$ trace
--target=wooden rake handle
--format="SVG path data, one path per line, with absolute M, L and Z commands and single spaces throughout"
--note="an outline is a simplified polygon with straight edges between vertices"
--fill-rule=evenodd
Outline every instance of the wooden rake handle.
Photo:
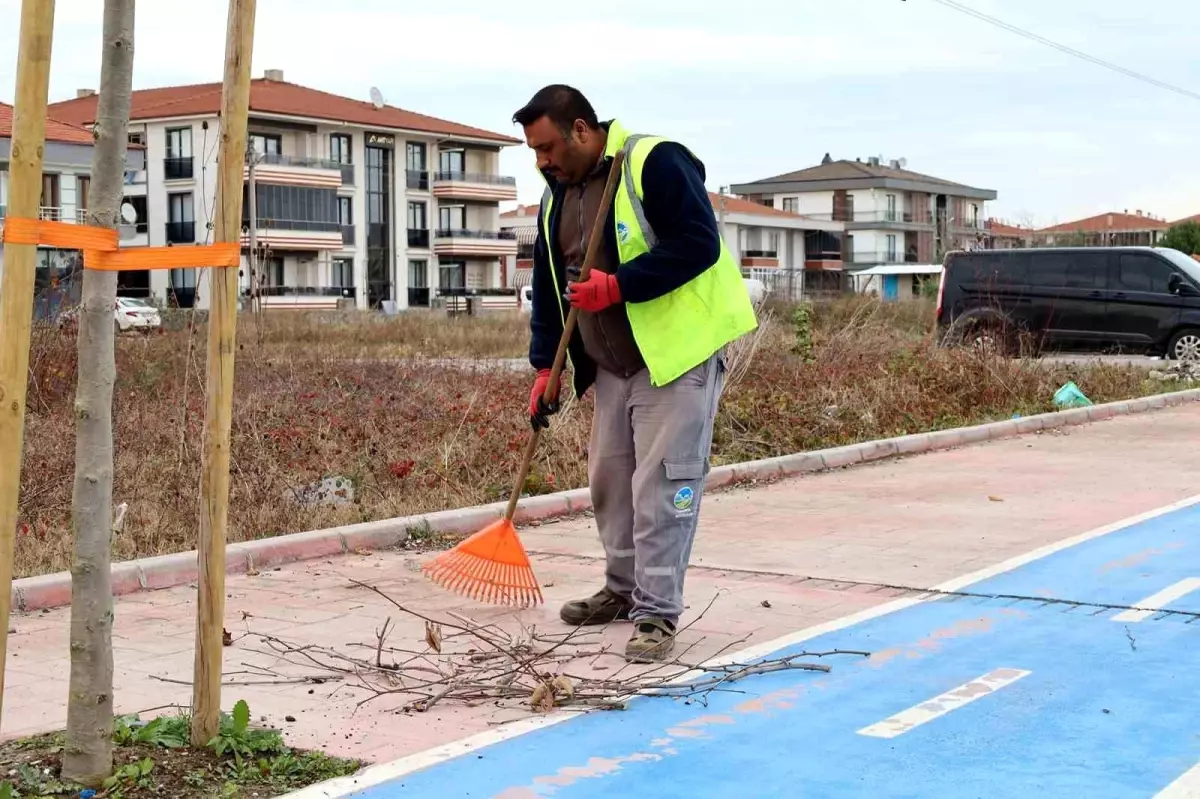
M 593 223 L 583 264 L 578 282 L 584 282 L 588 277 L 603 241 L 603 228 L 613 201 L 617 184 L 621 177 L 625 154 L 622 150 L 617 152 L 612 161 L 600 205 Z M 569 343 L 577 324 L 579 310 L 572 306 L 566 318 L 543 399 L 547 404 L 558 394 L 561 374 L 564 368 Z M 512 521 L 532 462 L 536 454 L 541 429 L 534 429 L 526 449 L 521 467 L 506 510 L 504 519 Z

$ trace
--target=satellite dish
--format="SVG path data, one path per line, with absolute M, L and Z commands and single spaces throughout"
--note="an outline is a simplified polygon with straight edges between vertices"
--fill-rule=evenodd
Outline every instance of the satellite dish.
M 902 169 L 906 168 L 907 164 L 907 159 L 903 157 L 898 160 L 899 167 Z
M 377 87 L 372 86 L 370 89 L 370 97 L 372 105 L 377 109 L 383 108 L 384 104 L 383 96 Z
M 136 210 L 132 204 L 128 203 L 123 203 L 121 206 L 121 217 L 124 222 L 131 225 L 136 224 L 138 217 Z

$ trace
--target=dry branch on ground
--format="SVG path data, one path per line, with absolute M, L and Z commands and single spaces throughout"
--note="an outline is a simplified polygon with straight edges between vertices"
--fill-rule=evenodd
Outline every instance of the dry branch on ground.
M 453 612 L 437 618 L 411 609 L 374 586 L 351 580 L 353 584 L 378 594 L 401 614 L 422 623 L 423 636 L 398 642 L 390 615 L 375 632 L 375 641 L 353 643 L 340 647 L 293 641 L 249 629 L 241 638 L 244 647 L 273 657 L 279 667 L 302 668 L 304 675 L 283 675 L 258 665 L 248 673 L 256 679 L 323 682 L 339 681 L 367 692 L 359 706 L 387 698 L 396 712 L 424 712 L 440 704 L 481 705 L 543 713 L 558 709 L 624 709 L 631 697 L 665 697 L 705 703 L 713 693 L 735 690 L 733 686 L 750 677 L 785 671 L 829 672 L 832 666 L 819 661 L 837 656 L 868 657 L 868 652 L 841 650 L 796 653 L 747 662 L 723 662 L 726 653 L 746 640 L 734 641 L 702 660 L 694 652 L 705 640 L 702 636 L 689 641 L 688 630 L 706 616 L 718 597 L 681 629 L 676 652 L 665 662 L 649 665 L 630 665 L 604 641 L 604 630 L 578 628 L 553 634 L 517 622 L 516 633 L 494 623 L 483 623 Z

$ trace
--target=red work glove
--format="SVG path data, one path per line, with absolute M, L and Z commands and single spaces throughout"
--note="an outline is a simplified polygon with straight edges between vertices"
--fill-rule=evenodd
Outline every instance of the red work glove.
M 588 312 L 597 313 L 621 301 L 619 286 L 615 274 L 609 274 L 599 270 L 592 270 L 586 280 L 582 282 L 573 282 L 568 284 L 568 300 L 572 306 Z
M 549 384 L 551 375 L 551 369 L 540 369 L 537 374 L 534 385 L 531 391 L 529 409 L 531 424 L 534 430 L 549 428 L 549 416 L 559 411 L 557 392 L 549 404 L 544 401 L 544 395 Z

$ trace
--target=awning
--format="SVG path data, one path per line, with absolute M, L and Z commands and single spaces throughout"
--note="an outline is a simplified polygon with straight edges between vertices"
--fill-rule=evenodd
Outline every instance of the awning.
M 857 276 L 882 276 L 905 275 L 926 275 L 939 274 L 942 270 L 942 266 L 938 264 L 888 264 L 876 266 L 865 270 L 853 272 Z

